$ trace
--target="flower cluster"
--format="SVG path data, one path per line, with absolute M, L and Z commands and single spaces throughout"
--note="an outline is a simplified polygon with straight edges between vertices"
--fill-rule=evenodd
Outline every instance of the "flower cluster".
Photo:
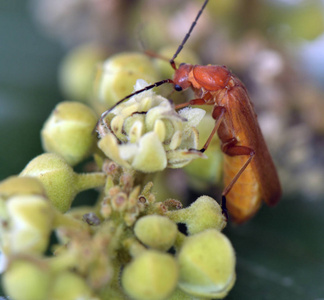
M 235 255 L 232 245 L 221 231 L 227 225 L 222 210 L 215 200 L 207 196 L 201 196 L 188 207 L 183 208 L 182 202 L 173 198 L 161 198 L 161 184 L 152 176 L 167 168 L 181 168 L 196 159 L 206 158 L 198 149 L 198 126 L 206 111 L 196 108 L 186 108 L 178 112 L 169 100 L 149 90 L 135 95 L 128 100 L 118 104 L 99 119 L 93 109 L 81 103 L 65 102 L 59 103 L 45 123 L 41 133 L 43 147 L 47 153 L 41 154 L 30 161 L 19 175 L 10 177 L 0 183 L 0 234 L 2 285 L 7 296 L 16 300 L 78 300 L 134 299 L 138 300 L 208 299 L 225 297 L 235 282 Z M 97 189 L 97 198 L 88 200 L 87 205 L 79 206 L 75 200 L 79 193 L 89 189 Z M 76 173 L 73 167 L 83 162 L 85 173 Z M 143 89 L 147 84 L 144 80 L 138 80 L 134 90 Z M 181 222 L 188 230 L 184 233 L 177 227 Z M 57 239 L 53 243 L 53 233 Z
M 98 145 L 105 155 L 123 166 L 144 172 L 154 172 L 161 171 L 167 167 L 179 168 L 184 166 L 194 159 L 201 157 L 205 157 L 201 152 L 193 149 L 197 149 L 198 145 L 198 133 L 195 128 L 199 123 L 206 112 L 201 109 L 186 108 L 177 113 L 171 103 L 165 98 L 156 94 L 152 91 L 146 91 L 132 97 L 129 101 L 122 103 L 115 108 L 102 120 L 102 124 L 99 124 L 98 131 L 100 138 Z M 138 80 L 134 90 L 139 90 L 147 86 L 147 82 Z

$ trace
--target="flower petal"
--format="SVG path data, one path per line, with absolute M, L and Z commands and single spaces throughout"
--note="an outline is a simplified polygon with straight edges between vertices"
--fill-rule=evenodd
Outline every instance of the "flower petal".
M 140 171 L 147 172 L 154 172 L 162 170 L 166 167 L 167 161 L 166 154 L 162 144 L 159 139 L 159 138 L 155 132 L 146 133 L 141 139 L 140 138 L 138 153 L 134 159 L 132 166 L 136 169 Z

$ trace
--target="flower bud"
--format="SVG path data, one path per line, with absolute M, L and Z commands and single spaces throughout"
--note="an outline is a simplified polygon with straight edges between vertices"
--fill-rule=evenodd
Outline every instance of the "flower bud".
M 232 287 L 235 281 L 235 254 L 231 244 L 227 238 L 221 233 L 214 229 L 210 229 L 186 238 L 184 243 L 181 248 L 178 255 L 178 260 L 180 271 L 179 287 L 184 291 L 194 296 L 201 297 L 222 298 L 226 296 L 228 292 Z
M 141 217 L 135 224 L 134 231 L 136 236 L 141 242 L 147 246 L 158 250 L 165 251 L 170 249 L 174 243 L 177 235 L 177 228 L 176 224 L 166 217 L 157 215 L 149 215 Z
M 127 194 L 120 192 L 112 197 L 111 202 L 111 203 L 113 210 L 121 212 L 125 210 L 127 208 L 128 200 Z
M 45 188 L 47 196 L 54 206 L 62 212 L 66 212 L 70 207 L 73 200 L 79 192 L 92 188 L 104 186 L 106 177 L 104 173 L 90 173 L 80 174 L 74 173 L 73 169 L 66 162 L 63 158 L 56 154 L 52 153 L 46 153 L 38 156 L 28 163 L 28 164 L 20 174 L 20 176 L 31 176 L 36 177 L 41 181 Z
M 95 86 L 95 99 L 93 104 L 98 114 L 100 114 L 113 105 L 119 100 L 131 93 L 134 85 L 137 79 L 143 79 L 149 82 L 156 82 L 159 78 L 158 74 L 152 61 L 147 55 L 140 53 L 121 53 L 111 57 L 104 62 L 99 72 Z
M 161 300 L 166 299 L 173 292 L 176 287 L 178 279 L 178 267 L 174 259 L 171 255 L 151 250 L 146 250 L 126 266 L 122 274 L 122 285 L 126 292 L 132 299 L 141 300 Z
M 188 231 L 190 235 L 198 233 L 207 229 L 213 228 L 221 231 L 226 225 L 226 219 L 222 212 L 220 205 L 212 198 L 208 196 L 201 196 L 187 208 L 167 212 L 167 216 L 172 220 L 177 223 L 185 223 L 187 227 Z
M 43 147 L 45 151 L 59 154 L 72 166 L 77 164 L 89 156 L 95 144 L 95 137 L 93 134 L 93 130 L 97 121 L 97 116 L 90 108 L 83 104 L 76 102 L 62 102 L 57 105 L 45 123 L 41 133 Z
M 52 208 L 45 197 L 45 189 L 39 180 L 35 178 L 29 177 L 21 178 L 23 177 L 12 176 L 0 183 L 0 240 L 2 255 L 1 269 L 6 268 L 6 256 L 15 253 L 23 252 L 26 253 L 42 253 L 47 247 L 52 225 Z
M 55 279 L 52 284 L 50 300 L 75 300 L 77 299 L 92 300 L 92 292 L 91 290 L 83 278 L 72 272 L 68 271 L 63 271 L 57 275 Z
M 21 300 L 40 300 L 49 299 L 48 294 L 50 289 L 51 283 L 51 276 L 49 271 L 46 265 L 44 264 L 26 260 L 16 260 L 11 262 L 9 267 L 7 271 L 2 275 L 2 282 L 6 295 L 10 297 L 10 299 Z
M 44 197 L 36 195 L 24 195 L 20 196 L 12 196 L 6 203 L 8 219 L 8 225 L 2 228 L 1 240 L 4 252 L 11 253 L 41 253 L 45 251 L 49 241 L 49 237 L 52 229 L 53 217 L 53 212 L 52 207 L 48 201 Z
M 98 63 L 104 61 L 104 55 L 102 50 L 97 47 L 93 45 L 82 45 L 71 50 L 65 57 L 62 62 L 60 66 L 59 75 L 59 80 L 60 86 L 63 92 L 66 96 L 66 98 L 84 102 L 89 98 L 95 76 L 95 73 Z
M 45 190 L 42 184 L 37 178 L 29 177 L 24 177 L 12 176 L 0 182 L 0 199 L 4 199 L 5 200 L 12 196 L 17 195 L 36 195 L 45 196 Z

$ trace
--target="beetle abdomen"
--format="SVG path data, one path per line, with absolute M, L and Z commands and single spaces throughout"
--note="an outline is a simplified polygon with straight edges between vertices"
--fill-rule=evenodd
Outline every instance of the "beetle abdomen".
M 245 221 L 255 214 L 260 207 L 262 198 L 259 184 L 251 165 L 250 163 L 235 183 L 230 191 L 227 196 L 227 207 L 231 217 L 236 223 L 240 223 Z M 244 163 L 246 162 L 247 158 L 246 156 L 230 156 L 224 155 L 224 186 L 226 187 L 232 181 L 234 177 L 239 171 Z

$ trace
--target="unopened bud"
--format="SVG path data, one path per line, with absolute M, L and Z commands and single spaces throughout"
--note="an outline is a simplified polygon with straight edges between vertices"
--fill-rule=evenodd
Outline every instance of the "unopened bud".
M 78 102 L 62 102 L 57 105 L 45 123 L 41 133 L 43 147 L 45 151 L 59 154 L 72 166 L 77 164 L 89 156 L 95 145 L 95 137 L 93 134 L 93 129 L 97 121 L 97 115 L 87 106 Z
M 122 274 L 122 284 L 126 292 L 132 299 L 141 300 L 161 300 L 166 299 L 173 292 L 176 287 L 178 279 L 178 267 L 176 262 L 171 255 L 151 250 L 147 250 L 138 256 L 130 263 L 126 266 Z
M 49 237 L 52 229 L 53 217 L 53 209 L 49 201 L 41 196 L 31 195 L 25 196 L 12 196 L 6 203 L 8 218 L 8 226 L 2 229 L 3 232 L 1 237 L 3 245 L 5 251 L 11 253 L 41 253 L 46 250 L 49 241 Z
M 53 280 L 51 288 L 51 295 L 50 300 L 72 300 L 79 299 L 92 300 L 92 292 L 90 288 L 82 277 L 72 272 L 68 271 L 64 271 L 58 274 L 57 274 L 55 279 Z M 43 300 L 47 298 L 41 299 Z
M 38 156 L 28 163 L 24 170 L 20 174 L 20 176 L 30 176 L 38 178 L 44 186 L 48 197 L 55 207 L 59 209 L 62 212 L 66 212 L 70 207 L 72 202 L 77 194 L 81 191 L 96 187 L 102 187 L 105 183 L 106 177 L 104 173 L 90 173 L 80 174 L 74 173 L 72 168 L 63 158 L 56 154 L 52 153 L 48 153 Z
M 177 228 L 176 224 L 166 217 L 157 215 L 149 215 L 140 218 L 136 223 L 134 229 L 135 235 L 141 242 L 149 247 L 162 251 L 166 251 L 170 249 L 174 243 L 177 235 Z
M 235 253 L 229 240 L 221 233 L 218 230 L 210 229 L 186 238 L 178 255 L 178 260 L 180 268 L 180 272 L 179 287 L 184 291 L 194 296 L 201 297 L 224 298 L 232 287 L 235 281 Z
M 25 260 L 16 260 L 11 262 L 9 267 L 7 271 L 2 275 L 2 282 L 5 292 L 11 299 L 18 300 L 40 300 L 49 299 L 49 294 L 51 283 L 51 276 L 47 266 L 36 262 Z
M 60 86 L 63 92 L 66 96 L 66 98 L 74 100 L 83 102 L 87 101 L 91 93 L 93 82 L 98 64 L 104 60 L 104 55 L 102 50 L 92 44 L 93 45 L 84 45 L 76 47 L 69 52 L 64 58 L 60 66 L 59 79 Z
M 177 210 L 170 211 L 166 212 L 170 219 L 177 223 L 182 223 L 186 224 L 189 234 L 195 234 L 200 232 L 204 230 L 213 228 L 221 231 L 226 225 L 226 219 L 222 212 L 220 205 L 212 198 L 208 196 L 200 196 L 196 201 L 192 203 L 189 207 Z
M 132 89 L 137 79 L 143 79 L 149 82 L 156 82 L 159 78 L 158 74 L 155 68 L 154 64 L 148 56 L 142 53 L 133 53 L 122 53 L 112 56 L 103 63 L 99 68 L 97 76 L 97 80 L 94 88 L 95 92 L 93 104 L 99 115 L 107 109 L 107 108 L 112 106 L 119 100 L 132 92 Z

